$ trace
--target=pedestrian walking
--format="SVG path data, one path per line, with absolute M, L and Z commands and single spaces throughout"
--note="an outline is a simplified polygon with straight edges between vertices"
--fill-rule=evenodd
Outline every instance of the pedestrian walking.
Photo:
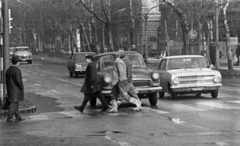
M 93 61 L 93 59 L 94 59 L 92 55 L 88 55 L 84 58 L 86 58 L 86 62 L 88 62 L 89 63 L 86 69 L 86 74 L 85 81 L 80 91 L 83 93 L 84 93 L 84 99 L 81 106 L 74 106 L 74 108 L 82 113 L 86 105 L 91 98 L 93 98 L 98 97 L 101 102 L 103 106 L 102 110 L 100 111 L 105 111 L 110 108 L 109 107 L 107 102 L 105 98 L 101 92 L 100 88 L 100 84 L 98 80 L 96 66 L 96 62 Z
M 239 56 L 240 58 L 240 44 L 238 44 L 236 50 L 237 61 L 235 65 L 234 63 L 234 65 L 238 66 L 240 61 Z
M 22 77 L 21 70 L 17 67 L 20 63 L 20 59 L 19 57 L 14 55 L 12 58 L 12 65 L 7 69 L 6 74 L 6 85 L 8 97 L 8 102 L 9 100 L 10 104 L 7 117 L 7 122 L 19 122 L 25 120 L 25 119 L 20 116 L 19 109 L 19 102 L 20 102 L 24 101 L 24 86 L 22 81 Z
M 135 111 L 136 110 L 138 111 L 142 109 L 141 104 L 141 102 L 137 96 L 138 99 L 133 98 L 134 92 L 136 95 L 136 91 L 135 93 L 134 89 L 130 83 L 129 83 L 127 75 L 127 66 L 125 62 L 120 58 L 120 53 L 116 53 L 114 54 L 115 60 L 115 71 L 117 75 L 117 83 L 115 85 L 112 89 L 111 95 L 112 107 L 112 109 L 108 111 L 111 112 L 118 112 L 118 105 L 117 98 L 119 97 L 135 105 L 136 105 Z M 133 93 L 129 95 L 129 91 Z M 131 88 L 133 88 L 133 91 L 131 91 Z M 113 79 L 114 82 L 116 79 Z M 130 78 L 130 75 L 129 76 Z

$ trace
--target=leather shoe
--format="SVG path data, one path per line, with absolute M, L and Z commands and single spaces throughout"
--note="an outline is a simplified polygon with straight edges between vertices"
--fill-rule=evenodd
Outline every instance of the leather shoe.
M 25 119 L 21 117 L 17 119 L 19 122 L 20 120 L 20 122 L 25 120 Z
M 79 106 L 74 106 L 74 108 L 82 113 L 83 113 L 83 109 L 84 110 L 81 106 L 77 107 Z
M 18 120 L 12 119 L 7 119 L 7 122 L 10 123 L 14 122 L 18 122 Z
M 109 108 L 109 106 L 107 106 L 105 107 L 100 111 L 107 111 Z

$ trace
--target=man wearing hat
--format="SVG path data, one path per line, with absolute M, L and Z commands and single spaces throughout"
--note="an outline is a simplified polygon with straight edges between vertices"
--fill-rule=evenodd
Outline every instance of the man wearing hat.
M 20 116 L 19 111 L 19 102 L 24 101 L 24 86 L 23 86 L 21 70 L 17 67 L 20 63 L 20 59 L 19 56 L 14 55 L 12 58 L 12 66 L 9 67 L 6 72 L 6 85 L 8 97 L 8 101 L 11 103 L 9 107 L 7 119 L 7 122 L 17 122 L 25 120 L 25 119 Z M 15 119 L 14 117 L 15 115 Z
M 84 99 L 81 106 L 74 106 L 74 108 L 82 113 L 85 107 L 88 102 L 93 96 L 99 98 L 103 106 L 103 107 L 102 111 L 106 111 L 109 108 L 106 100 L 102 93 L 101 94 L 100 86 L 97 75 L 96 64 L 93 60 L 94 60 L 94 57 L 91 55 L 87 55 L 86 57 L 85 55 L 86 62 L 89 63 L 86 69 L 86 74 L 85 81 L 80 91 L 85 94 L 84 97 Z

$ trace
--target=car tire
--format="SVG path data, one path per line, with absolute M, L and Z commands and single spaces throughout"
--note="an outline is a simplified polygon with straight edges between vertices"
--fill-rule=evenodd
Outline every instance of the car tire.
M 157 105 L 157 99 L 158 101 L 157 94 L 158 93 L 149 93 L 148 95 L 149 101 L 151 105 Z
M 201 93 L 197 93 L 196 96 L 197 98 L 201 97 Z
M 32 60 L 31 60 L 27 62 L 29 63 L 27 64 L 32 64 Z
M 213 90 L 215 91 L 211 91 L 211 94 L 212 98 L 217 98 L 218 94 L 218 90 Z
M 164 98 L 164 94 L 166 93 L 162 92 L 159 92 L 159 98 Z
M 69 73 L 70 77 L 73 77 L 73 74 L 70 70 Z
M 90 98 L 89 102 L 91 106 L 96 106 L 97 100 L 98 99 L 93 97 L 91 98 Z
M 75 73 L 75 77 L 78 77 L 78 73 Z
M 173 91 L 170 91 L 170 99 L 173 100 L 177 98 L 177 93 Z

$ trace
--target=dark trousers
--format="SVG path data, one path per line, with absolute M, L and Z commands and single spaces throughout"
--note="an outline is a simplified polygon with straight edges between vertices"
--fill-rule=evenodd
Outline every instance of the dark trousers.
M 92 98 L 97 97 L 99 99 L 103 106 L 103 108 L 108 108 L 108 104 L 105 98 L 101 92 L 102 91 L 99 91 L 93 94 L 85 94 L 84 99 L 81 106 L 83 109 L 85 108 L 87 104 L 91 97 Z
M 11 102 L 10 107 L 9 105 L 8 116 L 7 118 L 9 119 L 13 119 L 13 115 L 17 116 L 16 117 L 16 119 L 22 118 L 21 117 L 19 111 L 19 102 Z

